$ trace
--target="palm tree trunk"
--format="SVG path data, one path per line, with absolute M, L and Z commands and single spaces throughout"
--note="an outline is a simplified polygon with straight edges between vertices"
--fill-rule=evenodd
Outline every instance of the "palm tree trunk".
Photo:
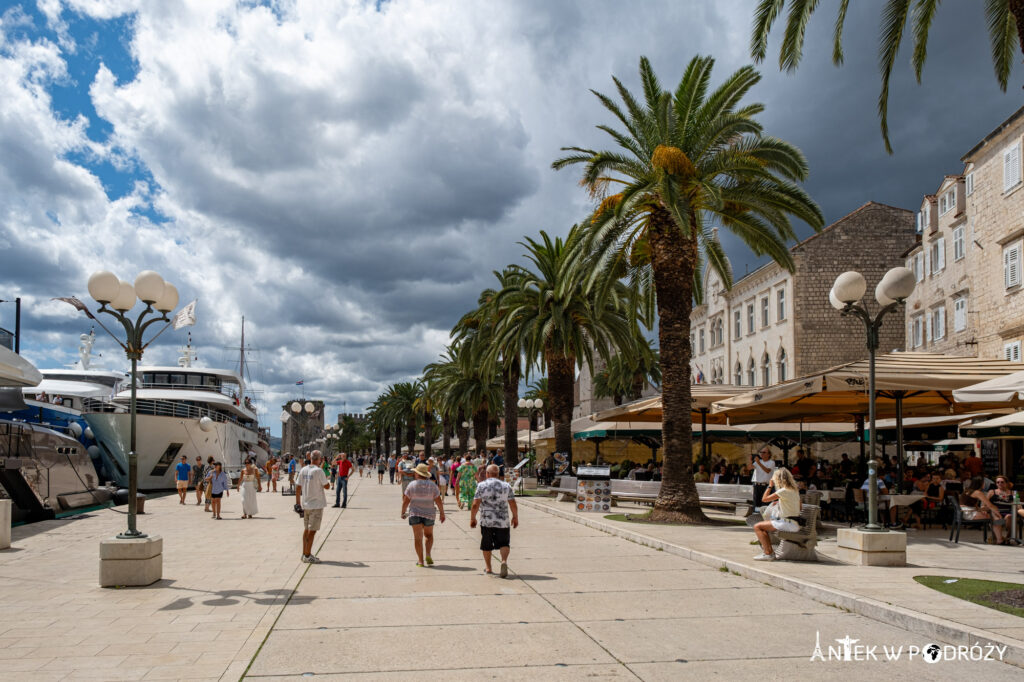
M 504 442 L 504 461 L 510 466 L 517 461 L 518 449 L 518 404 L 519 396 L 518 392 L 521 372 L 518 355 L 511 366 L 503 370 L 504 414 L 505 425 Z
M 395 431 L 394 433 L 395 437 L 396 457 L 400 457 L 402 453 L 402 447 L 401 443 L 402 439 L 402 422 L 396 422 L 394 426 Z
M 464 409 L 460 408 L 459 409 L 456 416 L 456 430 L 459 441 L 458 454 L 461 459 L 466 456 L 468 448 L 469 430 L 462 425 L 466 421 Z
M 433 430 L 434 416 L 432 412 L 428 410 L 424 410 L 423 418 L 424 420 L 424 454 L 425 458 L 431 457 L 431 448 L 433 440 Z
M 444 457 L 448 458 L 451 454 L 450 431 L 451 427 L 451 418 L 446 412 L 442 418 L 442 452 Z
M 375 445 L 374 454 L 377 458 L 381 455 L 381 432 L 379 429 L 375 431 Z
M 628 397 L 630 402 L 638 400 L 642 397 L 643 388 L 646 382 L 645 378 L 642 374 L 638 374 L 633 377 L 633 379 Z
M 410 455 L 414 456 L 415 452 L 416 430 L 416 419 L 414 415 L 407 418 L 406 425 L 406 430 L 405 434 L 406 438 L 406 442 Z
M 697 254 L 696 240 L 685 238 L 666 210 L 652 212 L 649 235 L 659 323 L 659 340 L 661 359 L 663 407 L 663 465 L 661 488 L 651 518 L 694 523 L 708 522 L 701 508 L 693 477 L 693 466 L 690 374 L 691 349 L 689 340 L 692 303 L 692 285 Z
M 548 349 L 545 354 L 545 360 L 548 372 L 548 390 L 551 401 L 551 410 L 554 423 L 555 451 L 566 454 L 570 467 L 572 463 L 572 434 L 571 427 L 573 403 L 573 388 L 575 360 Z
M 475 440 L 475 453 L 477 457 L 485 457 L 486 453 L 486 445 L 489 417 L 489 413 L 487 407 L 483 406 L 474 413 L 472 418 L 473 428 L 473 433 Z
M 389 456 L 391 452 L 390 447 L 390 430 L 386 428 L 383 431 L 383 435 L 384 455 Z

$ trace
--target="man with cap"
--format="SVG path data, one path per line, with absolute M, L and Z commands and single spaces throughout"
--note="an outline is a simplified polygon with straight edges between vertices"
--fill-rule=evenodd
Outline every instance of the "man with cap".
M 401 518 L 406 518 L 408 509 L 408 519 L 414 535 L 414 547 L 418 558 L 417 567 L 434 565 L 431 555 L 433 543 L 433 527 L 435 523 L 435 505 L 441 522 L 445 522 L 445 514 L 439 489 L 432 479 L 430 469 L 424 462 L 411 469 L 414 479 L 404 488 Z
M 175 466 L 177 491 L 179 495 L 179 504 L 184 505 L 190 478 L 191 466 L 188 464 L 186 455 L 182 454 L 180 458 L 180 462 Z

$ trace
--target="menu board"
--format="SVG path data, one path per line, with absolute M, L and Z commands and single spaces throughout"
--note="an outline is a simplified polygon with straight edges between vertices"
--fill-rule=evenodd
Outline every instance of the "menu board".
M 999 459 L 999 446 L 998 441 L 989 439 L 981 440 L 981 457 L 983 461 L 983 469 L 984 473 L 993 478 L 1000 472 Z
M 612 502 L 610 480 L 578 480 L 577 493 L 577 503 L 576 508 L 578 512 L 597 512 L 606 513 L 610 511 Z

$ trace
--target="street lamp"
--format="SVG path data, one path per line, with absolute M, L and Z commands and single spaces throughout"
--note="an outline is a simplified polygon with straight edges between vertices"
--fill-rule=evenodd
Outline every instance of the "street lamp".
M 154 271 L 148 270 L 139 274 L 133 284 L 119 279 L 111 272 L 103 271 L 92 274 L 88 281 L 89 295 L 101 305 L 97 312 L 110 315 L 122 324 L 126 337 L 124 343 L 109 330 L 94 316 L 85 310 L 125 351 L 127 358 L 131 360 L 130 435 L 128 458 L 129 475 L 128 530 L 118 535 L 119 539 L 146 538 L 136 527 L 137 508 L 138 470 L 136 446 L 136 418 L 137 364 L 146 348 L 172 324 L 168 314 L 178 305 L 178 290 Z M 158 322 L 166 322 L 165 326 L 147 342 L 143 342 L 143 335 L 150 326 Z M 147 306 L 133 322 L 127 314 L 140 300 Z M 158 312 L 161 316 L 145 319 Z
M 914 290 L 916 282 L 913 272 L 904 267 L 897 267 L 889 270 L 881 279 L 875 289 L 875 298 L 881 308 L 873 318 L 864 305 L 859 303 L 866 291 L 867 286 L 863 275 L 855 271 L 847 271 L 838 276 L 829 294 L 829 302 L 844 316 L 853 316 L 861 320 L 865 325 L 869 355 L 869 398 L 870 458 L 868 464 L 868 521 L 863 530 L 873 532 L 883 532 L 887 530 L 877 523 L 877 461 L 875 457 L 876 429 L 875 355 L 879 345 L 879 330 L 884 316 L 905 301 Z
M 532 435 L 534 424 L 533 412 L 542 410 L 544 403 L 539 397 L 535 399 L 519 399 L 517 404 L 520 409 L 525 409 L 528 411 L 529 427 L 529 434 L 528 438 L 529 442 L 529 452 L 533 455 L 532 444 Z

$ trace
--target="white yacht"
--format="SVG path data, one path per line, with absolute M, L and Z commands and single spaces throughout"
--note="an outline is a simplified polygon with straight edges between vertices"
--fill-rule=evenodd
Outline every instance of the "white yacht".
M 240 375 L 229 370 L 192 367 L 195 353 L 190 345 L 183 348 L 178 367 L 138 367 L 137 417 L 138 487 L 143 490 L 174 489 L 174 468 L 183 454 L 192 465 L 198 455 L 205 462 L 209 456 L 221 462 L 231 478 L 237 477 L 247 456 L 254 454 L 259 465 L 270 455 L 260 437 L 255 407 L 245 395 L 245 385 Z M 83 416 L 98 439 L 126 471 L 130 439 L 130 385 L 107 401 L 85 400 Z
M 8 401 L 0 407 L 0 418 L 37 425 L 68 434 L 79 441 L 92 460 L 103 481 L 114 481 L 123 486 L 127 485 L 127 473 L 103 445 L 95 440 L 91 431 L 82 416 L 84 400 L 107 400 L 129 384 L 126 372 L 92 368 L 91 361 L 95 336 L 92 332 L 80 336 L 79 361 L 69 368 L 40 370 L 43 379 L 37 385 L 21 389 L 23 401 Z

